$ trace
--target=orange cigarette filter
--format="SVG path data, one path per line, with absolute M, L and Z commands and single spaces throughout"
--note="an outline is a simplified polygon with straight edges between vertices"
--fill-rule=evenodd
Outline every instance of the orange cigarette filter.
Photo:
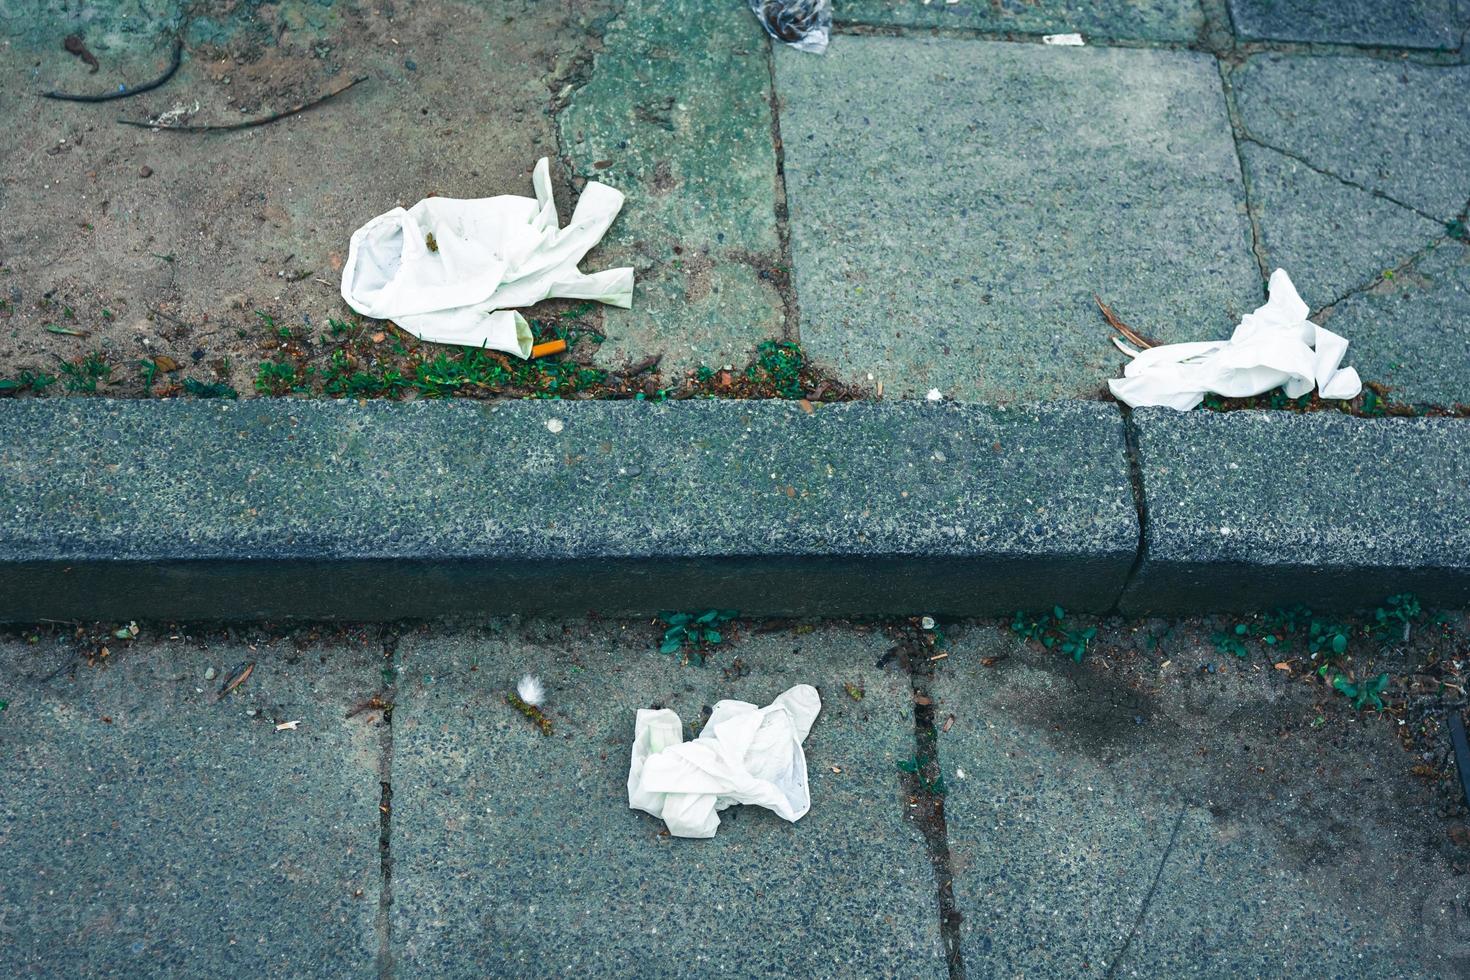
M 532 346 L 531 354 L 531 358 L 534 359 L 552 355 L 563 352 L 567 349 L 567 342 L 563 339 L 556 339 Z

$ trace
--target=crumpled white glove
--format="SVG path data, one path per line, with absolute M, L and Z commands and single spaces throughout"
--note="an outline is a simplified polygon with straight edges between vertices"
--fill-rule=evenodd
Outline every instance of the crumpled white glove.
M 1115 398 L 1131 407 L 1164 406 L 1186 411 L 1195 408 L 1210 391 L 1228 397 L 1250 397 L 1284 385 L 1287 397 L 1297 398 L 1317 387 L 1323 399 L 1352 399 L 1363 389 L 1356 369 L 1339 367 L 1349 344 L 1345 338 L 1308 321 L 1309 307 L 1302 301 L 1285 271 L 1278 269 L 1269 277 L 1269 302 L 1242 318 L 1229 341 L 1170 344 L 1137 351 L 1115 338 L 1113 343 L 1132 359 L 1125 367 L 1124 378 L 1108 381 Z
M 737 803 L 760 805 L 794 823 L 811 807 L 803 743 L 821 709 L 820 697 L 814 687 L 802 684 L 789 689 L 764 708 L 739 700 L 719 700 L 697 739 L 684 743 L 680 717 L 672 710 L 638 710 L 628 783 L 629 806 L 663 819 L 672 836 L 696 838 L 713 838 L 721 820 L 716 812 Z
M 628 309 L 632 302 L 633 268 L 617 268 L 590 275 L 581 273 L 576 265 L 604 235 L 623 205 L 623 193 L 597 181 L 586 184 L 568 226 L 559 229 L 546 158 L 540 158 L 533 171 L 534 199 L 512 195 L 476 199 L 426 198 L 407 210 L 398 207 L 373 219 L 353 233 L 340 287 L 343 298 L 358 314 L 391 321 L 427 342 L 490 348 L 529 358 L 533 337 L 524 317 L 513 310 L 549 298 L 589 299 Z

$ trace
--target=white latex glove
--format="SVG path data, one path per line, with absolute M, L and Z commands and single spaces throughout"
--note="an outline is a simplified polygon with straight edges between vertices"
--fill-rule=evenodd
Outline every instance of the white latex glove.
M 589 299 L 625 308 L 632 303 L 633 269 L 621 267 L 590 275 L 578 271 L 577 264 L 605 233 L 622 207 L 623 193 L 604 184 L 590 181 L 582 192 L 568 226 L 558 229 L 547 158 L 540 158 L 532 173 L 536 199 L 510 195 L 478 199 L 426 198 L 409 209 L 396 208 L 370 221 L 352 235 L 340 291 L 347 304 L 362 315 L 390 320 L 424 341 L 489 348 L 529 358 L 532 336 L 527 322 L 515 309 L 549 298 Z
M 717 812 L 737 803 L 760 805 L 794 823 L 811 807 L 803 743 L 821 708 L 819 694 L 811 685 L 796 685 L 763 709 L 745 702 L 729 700 L 718 701 L 697 740 L 683 743 L 680 717 L 670 709 L 637 711 L 628 785 L 629 806 L 663 819 L 673 837 L 712 838 L 721 822 Z
M 1300 298 L 1287 274 L 1278 268 L 1269 279 L 1269 302 L 1243 317 L 1229 341 L 1171 344 L 1138 351 L 1115 339 L 1114 344 L 1131 358 L 1122 378 L 1108 381 L 1114 396 L 1131 407 L 1164 406 L 1187 412 L 1201 403 L 1208 392 L 1230 397 L 1249 397 L 1283 386 L 1288 397 L 1297 398 L 1317 388 L 1322 398 L 1351 399 L 1361 392 L 1361 381 L 1354 368 L 1339 368 L 1348 346 L 1346 339 L 1308 321 L 1309 308 Z

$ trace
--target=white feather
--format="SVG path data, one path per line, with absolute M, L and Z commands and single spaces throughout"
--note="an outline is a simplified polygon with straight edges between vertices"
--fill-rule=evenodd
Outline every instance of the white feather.
M 521 700 L 530 705 L 538 707 L 544 703 L 545 697 L 545 689 L 540 679 L 531 674 L 526 674 L 517 682 L 517 693 Z

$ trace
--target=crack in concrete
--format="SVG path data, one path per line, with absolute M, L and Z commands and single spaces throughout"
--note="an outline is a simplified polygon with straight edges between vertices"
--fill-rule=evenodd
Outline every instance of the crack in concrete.
M 382 682 L 377 696 L 384 705 L 380 733 L 379 784 L 380 788 L 379 811 L 379 849 L 380 885 L 376 926 L 379 943 L 377 958 L 378 980 L 392 980 L 395 969 L 392 942 L 391 916 L 393 863 L 391 845 L 393 791 L 392 786 L 393 740 L 392 723 L 396 690 L 396 676 L 395 663 L 399 634 L 396 628 L 388 627 L 382 633 L 383 655 Z
M 1155 875 L 1123 944 L 1113 958 L 1104 976 L 1105 980 L 1115 976 L 1120 964 L 1130 948 L 1153 902 L 1167 864 L 1177 843 L 1178 836 L 1187 809 L 1181 808 L 1175 819 L 1170 837 L 1156 870 Z
M 783 340 L 792 343 L 800 343 L 799 311 L 798 300 L 792 279 L 794 264 L 789 223 L 789 200 L 785 173 L 784 146 L 780 125 L 780 99 L 777 91 L 774 43 L 768 36 L 766 40 L 766 53 L 770 79 L 769 102 L 771 117 L 771 135 L 776 166 L 774 211 L 780 254 L 780 263 L 785 271 L 784 281 L 777 284 L 783 305 Z
M 943 774 L 937 747 L 938 734 L 932 697 L 928 692 L 928 683 L 933 675 L 934 665 L 926 656 L 928 648 L 906 639 L 910 647 L 908 654 L 911 685 L 914 694 L 915 756 L 918 771 L 904 779 L 908 792 L 919 804 L 918 814 L 908 811 L 907 816 L 919 825 L 929 851 L 935 879 L 940 936 L 950 980 L 963 980 L 966 976 L 961 943 L 960 926 L 963 917 L 958 910 L 953 891 L 953 874 L 949 849 L 943 795 L 935 789 Z
M 614 4 L 607 14 L 593 22 L 587 29 L 587 40 L 583 48 L 571 57 L 564 69 L 554 71 L 550 77 L 548 86 L 549 96 L 548 114 L 551 124 L 557 157 L 573 190 L 579 193 L 585 185 L 587 178 L 575 171 L 560 120 L 560 114 L 595 76 L 598 56 L 603 48 L 607 31 L 626 14 L 627 0 L 620 0 Z
M 1447 234 L 1437 238 L 1402 261 L 1391 269 L 1379 273 L 1371 280 L 1350 289 L 1314 310 L 1308 318 L 1320 325 L 1324 325 L 1339 304 L 1355 296 L 1368 292 L 1389 279 L 1410 271 L 1418 262 L 1451 239 Z
M 1235 98 L 1232 74 L 1233 70 L 1223 57 L 1217 52 L 1216 61 L 1238 166 L 1240 172 L 1248 222 L 1251 234 L 1251 249 L 1257 264 L 1264 298 L 1264 286 L 1269 277 L 1269 265 L 1264 245 L 1258 208 L 1255 201 L 1251 177 L 1241 149 L 1241 143 L 1245 130 Z
M 1238 138 L 1277 153 L 1302 164 L 1317 173 L 1338 181 L 1343 184 L 1400 207 L 1426 219 L 1442 225 L 1446 223 L 1445 219 L 1428 213 L 1413 205 L 1398 199 L 1384 192 L 1365 185 L 1320 166 L 1301 154 L 1267 142 L 1253 135 L 1242 123 Z

